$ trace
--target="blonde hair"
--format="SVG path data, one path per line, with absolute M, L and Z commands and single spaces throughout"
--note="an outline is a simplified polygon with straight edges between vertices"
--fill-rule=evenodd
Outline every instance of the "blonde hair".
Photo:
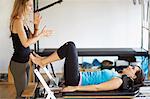
M 26 16 L 26 3 L 30 0 L 15 0 L 13 7 L 13 9 L 10 19 L 10 32 L 12 28 L 12 25 L 14 21 L 16 18 L 20 18 L 22 14 L 23 15 Z

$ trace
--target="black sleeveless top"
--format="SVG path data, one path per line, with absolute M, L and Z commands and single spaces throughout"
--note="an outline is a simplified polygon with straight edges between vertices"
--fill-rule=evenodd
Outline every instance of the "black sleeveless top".
M 11 35 L 13 44 L 14 52 L 12 57 L 11 60 L 17 62 L 21 63 L 25 63 L 29 61 L 30 48 L 29 47 L 25 48 L 22 44 L 19 38 L 18 34 L 15 34 L 11 32 Z M 27 29 L 24 27 L 27 37 L 28 39 L 29 37 L 30 32 L 29 28 Z

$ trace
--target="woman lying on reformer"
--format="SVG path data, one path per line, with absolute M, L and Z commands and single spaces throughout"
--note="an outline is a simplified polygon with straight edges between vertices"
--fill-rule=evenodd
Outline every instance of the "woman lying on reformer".
M 74 43 L 72 42 L 67 42 L 56 51 L 52 54 L 47 57 L 41 57 L 38 55 L 34 53 L 34 55 L 30 53 L 30 57 L 33 62 L 34 63 L 38 65 L 42 68 L 48 64 L 49 63 L 65 58 L 64 69 L 64 74 L 65 86 L 66 86 L 63 90 L 63 92 L 67 92 L 82 91 L 105 91 L 117 89 L 122 85 L 123 81 L 122 78 L 121 80 L 122 75 L 126 75 L 132 79 L 133 79 L 134 83 L 137 84 L 143 83 L 144 77 L 143 73 L 140 67 L 138 66 L 128 66 L 127 68 L 123 69 L 121 73 L 118 73 L 118 72 L 106 69 L 101 70 L 92 72 L 81 72 L 79 71 L 78 58 L 77 51 Z

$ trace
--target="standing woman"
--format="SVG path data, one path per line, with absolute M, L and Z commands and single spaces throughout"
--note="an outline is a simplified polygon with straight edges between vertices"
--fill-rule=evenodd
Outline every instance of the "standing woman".
M 45 36 L 49 36 L 50 33 L 52 33 L 52 31 L 48 30 L 44 27 L 41 32 L 37 31 L 39 30 L 38 27 L 41 20 L 41 17 L 38 12 L 37 14 L 36 12 L 34 20 L 35 29 L 34 27 L 34 31 L 32 34 L 31 32 L 27 24 L 28 24 L 29 15 L 33 13 L 33 0 L 15 0 L 11 16 L 10 21 L 10 26 L 11 36 L 13 44 L 14 52 L 10 62 L 10 70 L 13 76 L 17 95 L 16 97 L 17 99 L 21 99 L 21 95 L 26 86 L 27 86 L 29 78 L 29 63 L 28 65 L 30 50 L 29 46 L 32 44 L 36 43 L 40 38 Z

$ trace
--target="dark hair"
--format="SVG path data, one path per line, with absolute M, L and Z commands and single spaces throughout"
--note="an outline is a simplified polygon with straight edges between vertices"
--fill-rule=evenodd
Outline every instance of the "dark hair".
M 102 66 L 112 66 L 113 62 L 109 60 L 103 60 L 102 62 Z
M 140 70 L 135 73 L 136 77 L 137 76 L 134 80 L 134 84 L 136 85 L 137 84 L 143 84 L 143 82 L 145 78 L 145 76 L 143 71 L 138 65 L 137 68 L 138 66 Z

